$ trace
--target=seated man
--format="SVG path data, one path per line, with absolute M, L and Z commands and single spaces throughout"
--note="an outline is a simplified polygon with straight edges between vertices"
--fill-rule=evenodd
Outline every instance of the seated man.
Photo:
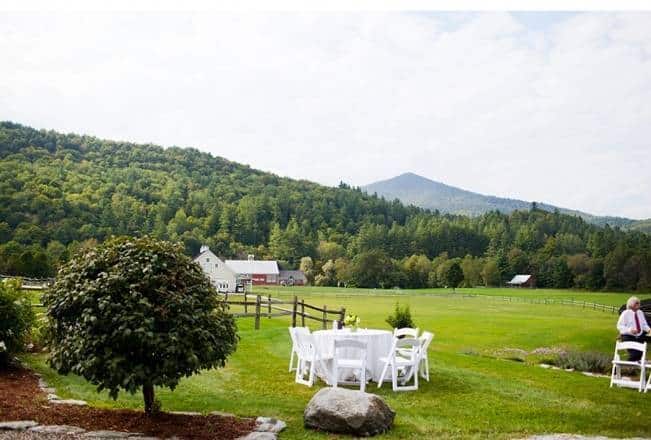
M 622 312 L 617 323 L 617 328 L 620 333 L 622 341 L 631 341 L 643 343 L 646 341 L 646 333 L 651 331 L 644 314 L 640 309 L 640 300 L 636 297 L 631 297 L 627 302 L 627 309 Z M 642 353 L 635 350 L 629 350 L 629 361 L 640 361 Z

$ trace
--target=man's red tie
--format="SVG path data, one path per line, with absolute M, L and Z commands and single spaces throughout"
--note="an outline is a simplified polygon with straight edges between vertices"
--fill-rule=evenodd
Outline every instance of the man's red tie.
M 641 331 L 640 325 L 639 318 L 637 314 L 637 312 L 634 312 L 635 321 L 636 325 L 636 334 L 639 334 Z

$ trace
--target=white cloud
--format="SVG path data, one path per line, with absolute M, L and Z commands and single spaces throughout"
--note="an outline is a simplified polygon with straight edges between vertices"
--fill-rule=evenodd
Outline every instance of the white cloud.
M 357 186 L 407 171 L 483 193 L 543 201 L 600 214 L 651 218 L 651 14 L 580 14 L 540 30 L 531 29 L 509 14 L 496 13 L 455 16 L 431 14 L 190 14 L 0 15 L 0 118 L 45 128 L 88 133 L 107 138 L 192 146 L 275 173 L 333 184 L 343 180 Z

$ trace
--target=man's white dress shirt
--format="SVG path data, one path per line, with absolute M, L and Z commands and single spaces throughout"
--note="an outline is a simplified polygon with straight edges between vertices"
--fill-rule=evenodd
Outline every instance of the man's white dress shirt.
M 617 324 L 617 328 L 622 335 L 629 335 L 638 336 L 651 330 L 645 318 L 644 314 L 641 309 L 636 312 L 630 309 L 628 309 L 621 313 Z M 640 330 L 638 333 L 636 325 L 635 314 L 637 314 Z

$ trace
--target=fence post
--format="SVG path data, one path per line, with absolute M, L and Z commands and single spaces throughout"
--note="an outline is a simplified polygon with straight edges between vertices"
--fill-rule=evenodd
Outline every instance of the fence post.
M 293 304 L 292 319 L 292 327 L 296 327 L 296 323 L 297 305 L 297 296 L 294 296 Z
M 304 299 L 301 299 L 301 323 L 302 327 L 305 327 L 305 318 Z
M 244 312 L 245 314 L 248 313 L 247 295 L 247 293 L 245 289 L 244 296 Z
M 345 318 L 345 309 L 346 308 L 342 307 L 340 313 L 340 318 L 339 325 L 342 326 Z
M 268 297 L 268 317 L 270 320 L 272 311 L 271 304 L 271 294 L 269 294 Z
M 261 299 L 260 295 L 256 295 L 255 315 L 255 329 L 258 330 L 260 329 L 260 315 L 261 303 Z
M 324 330 L 327 329 L 327 305 L 324 305 L 323 312 L 323 328 Z

